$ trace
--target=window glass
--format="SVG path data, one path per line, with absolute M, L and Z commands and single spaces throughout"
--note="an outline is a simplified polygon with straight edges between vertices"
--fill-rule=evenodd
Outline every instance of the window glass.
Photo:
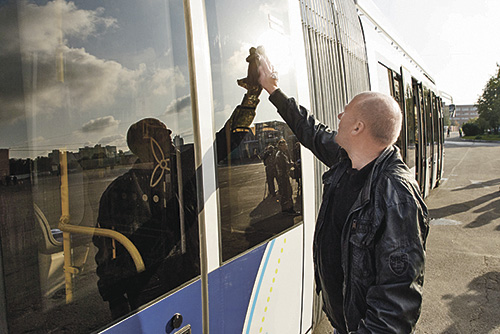
M 407 83 L 405 91 L 406 111 L 406 116 L 408 143 L 408 148 L 407 165 L 411 168 L 415 166 L 415 161 L 417 152 L 416 150 L 418 138 L 417 115 L 417 106 L 415 103 L 416 98 L 413 94 L 413 89 L 410 83 Z
M 431 92 L 428 88 L 424 88 L 424 104 L 426 119 L 426 140 L 427 140 L 426 144 L 428 145 L 432 145 L 433 141 L 433 128 L 432 107 Z
M 399 105 L 402 113 L 404 109 L 403 100 L 401 94 L 402 80 L 402 76 L 393 71 L 389 69 L 388 70 L 392 84 L 391 87 L 391 95 Z M 404 131 L 402 126 L 402 130 L 395 144 L 400 148 L 404 159 L 406 159 L 407 154 L 405 144 L 406 138 L 405 140 L 406 135 Z
M 433 113 L 432 117 L 433 117 L 434 144 L 438 145 L 439 139 L 440 128 L 439 115 L 439 107 L 438 103 L 440 103 L 438 98 L 436 97 L 434 93 L 432 93 L 433 105 Z
M 392 87 L 391 89 L 392 81 L 392 71 L 390 70 L 385 66 L 380 63 L 378 63 L 377 67 L 378 87 L 378 91 L 385 94 L 390 95 L 391 95 Z
M 248 1 L 238 0 L 214 1 L 206 1 L 207 18 L 209 33 L 215 115 L 217 159 L 217 172 L 219 195 L 219 206 L 222 248 L 222 260 L 227 260 L 248 249 L 301 222 L 302 218 L 301 174 L 300 147 L 295 137 L 268 100 L 265 92 L 260 95 L 260 103 L 252 103 L 259 94 L 236 81 L 246 77 L 255 79 L 256 67 L 252 67 L 252 56 L 246 61 L 252 47 L 262 46 L 278 72 L 282 89 L 291 96 L 296 95 L 295 74 L 292 64 L 294 57 L 291 47 L 288 12 L 288 1 L 281 0 L 269 1 Z
M 157 1 L 107 0 L 57 1 L 11 1 L 0 4 L 0 76 L 0 174 L 0 223 L 9 326 L 12 333 L 39 332 L 90 333 L 199 275 L 199 256 L 193 130 L 183 8 L 182 0 Z M 137 252 L 126 250 L 122 239 L 102 235 L 115 233 L 131 241 Z M 70 245 L 63 245 L 63 233 L 68 230 Z

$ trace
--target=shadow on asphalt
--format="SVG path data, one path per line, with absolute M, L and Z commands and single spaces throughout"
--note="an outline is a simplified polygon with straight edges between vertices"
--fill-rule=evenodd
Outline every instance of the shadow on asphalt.
M 454 203 L 450 205 L 439 208 L 429 210 L 430 216 L 435 219 L 443 218 L 468 211 L 490 201 L 490 203 L 473 211 L 475 213 L 482 213 L 477 216 L 475 220 L 463 226 L 467 228 L 477 228 L 488 224 L 500 216 L 500 191 L 495 191 L 480 197 L 460 203 Z M 481 184 L 487 183 L 491 181 L 488 181 Z M 498 226 L 496 230 L 500 230 Z
M 480 328 L 476 328 L 479 333 L 489 333 L 493 330 L 497 329 L 500 322 L 500 308 L 497 307 L 495 300 L 497 300 L 500 293 L 500 272 L 492 271 L 475 278 L 468 284 L 468 291 L 463 294 L 457 296 L 449 295 L 445 295 L 441 298 L 448 303 L 450 316 L 454 323 L 441 333 L 444 334 L 452 334 L 463 333 L 463 329 L 469 326 L 468 322 L 473 319 Z M 482 321 L 487 317 L 488 321 Z M 466 325 L 460 325 L 466 323 Z
M 487 181 L 474 183 L 464 187 L 451 190 L 452 192 L 458 191 L 474 189 L 493 186 L 500 185 L 500 178 L 496 179 L 495 179 Z

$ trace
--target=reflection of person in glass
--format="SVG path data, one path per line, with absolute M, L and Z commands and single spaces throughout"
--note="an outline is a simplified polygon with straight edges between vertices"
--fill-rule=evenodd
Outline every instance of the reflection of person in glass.
M 138 275 L 129 253 L 118 243 L 109 238 L 95 236 L 93 240 L 98 249 L 96 257 L 99 291 L 104 301 L 108 301 L 113 318 L 117 318 L 196 276 L 199 272 L 198 235 L 193 145 L 186 145 L 176 148 L 172 145 L 171 132 L 163 123 L 156 119 L 146 118 L 130 126 L 127 135 L 127 143 L 130 149 L 138 158 L 136 162 L 128 172 L 114 180 L 102 195 L 99 208 L 98 227 L 115 230 L 129 238 L 137 248 L 145 264 L 146 270 Z
M 272 197 L 276 196 L 275 184 L 274 181 L 276 178 L 276 166 L 275 162 L 276 154 L 275 147 L 270 143 L 265 149 L 261 156 L 261 158 L 265 166 L 266 178 L 266 182 L 268 186 L 268 196 L 272 196 Z
M 294 146 L 293 155 L 294 164 L 293 179 L 295 179 L 297 183 L 297 197 L 301 196 L 302 191 L 301 168 L 301 162 L 300 143 L 296 142 Z
M 291 213 L 295 213 L 293 206 L 292 193 L 292 189 L 290 181 L 290 171 L 293 166 L 293 162 L 291 162 L 288 151 L 288 147 L 287 143 L 284 139 L 280 139 L 278 143 L 278 150 L 276 154 L 276 164 L 277 178 L 279 190 L 279 201 L 281 206 L 282 212 Z
M 130 149 L 138 158 L 135 164 L 129 171 L 112 182 L 103 194 L 100 201 L 97 227 L 114 230 L 123 234 L 136 246 L 144 262 L 146 270 L 138 274 L 130 255 L 121 244 L 109 238 L 94 236 L 93 241 L 98 249 L 96 259 L 99 291 L 104 301 L 108 301 L 113 318 L 118 318 L 199 275 L 199 256 L 194 149 L 193 144 L 174 147 L 172 143 L 171 132 L 161 121 L 153 118 L 146 118 L 130 126 L 127 135 L 127 143 Z M 248 132 L 248 127 L 253 121 L 258 100 L 262 88 L 258 83 L 258 65 L 256 51 L 253 47 L 247 60 L 249 62 L 248 77 L 238 80 L 238 84 L 247 90 L 241 105 L 237 106 L 224 126 L 216 135 L 217 153 L 218 162 L 228 159 L 230 152 L 238 146 Z

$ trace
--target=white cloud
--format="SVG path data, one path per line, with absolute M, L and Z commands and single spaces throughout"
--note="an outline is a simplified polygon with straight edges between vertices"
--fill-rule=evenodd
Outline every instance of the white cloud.
M 156 95 L 165 95 L 172 91 L 176 87 L 183 87 L 186 85 L 186 81 L 180 69 L 176 67 L 177 68 L 159 69 L 155 71 L 152 76 L 151 83 L 153 87 L 153 93 Z
M 227 66 L 225 69 L 227 70 L 226 77 L 232 77 L 240 79 L 241 78 L 245 78 L 247 75 L 248 63 L 244 60 L 248 57 L 250 48 L 253 46 L 248 43 L 242 42 L 240 48 L 234 51 L 234 53 L 229 57 Z
M 16 22 L 12 18 L 16 12 L 7 6 L 0 8 L 0 17 L 10 19 L 0 20 L 0 30 L 6 37 L 0 44 L 0 73 L 11 80 L 0 80 L 0 119 L 2 123 L 15 121 L 25 116 L 25 109 L 34 108 L 28 113 L 35 116 L 40 114 L 51 115 L 62 109 L 78 113 L 101 110 L 138 95 L 139 87 L 156 95 L 172 94 L 172 87 L 186 86 L 186 80 L 179 69 L 156 69 L 148 70 L 145 64 L 141 64 L 136 70 L 128 69 L 118 62 L 96 57 L 83 48 L 72 48 L 67 45 L 67 40 L 61 40 L 61 36 L 83 39 L 100 34 L 117 27 L 117 22 L 114 18 L 104 17 L 104 9 L 89 10 L 77 9 L 74 3 L 58 0 L 42 6 L 23 2 L 19 10 L 20 33 L 16 33 Z M 20 73 L 19 46 L 21 46 L 21 55 L 26 74 L 22 79 Z M 62 17 L 62 35 L 58 21 Z M 153 50 L 147 49 L 148 54 L 154 54 Z M 13 37 L 21 35 L 18 41 Z M 64 71 L 58 70 L 61 64 Z M 36 71 L 36 83 L 33 79 Z M 63 82 L 57 79 L 63 78 Z
M 165 113 L 165 115 L 175 113 L 180 113 L 188 109 L 191 105 L 191 100 L 190 95 L 185 95 L 187 96 L 180 97 L 172 101 L 167 107 Z
M 118 134 L 117 135 L 113 135 L 104 137 L 99 140 L 98 143 L 102 145 L 107 145 L 121 147 L 127 147 L 125 135 Z
M 116 25 L 116 19 L 108 17 L 103 17 L 104 11 L 103 7 L 95 10 L 86 10 L 78 9 L 74 3 L 58 0 L 56 1 L 48 2 L 45 6 L 41 6 L 23 1 L 20 7 L 21 14 L 20 19 L 21 35 L 24 53 L 37 52 L 45 52 L 50 53 L 60 45 L 63 37 L 76 37 L 84 39 L 92 35 L 98 34 L 100 30 L 105 30 Z
M 83 133 L 94 132 L 103 131 L 111 127 L 113 127 L 118 126 L 120 122 L 117 120 L 115 120 L 113 116 L 104 116 L 106 117 L 101 117 L 90 121 L 84 124 L 81 129 Z

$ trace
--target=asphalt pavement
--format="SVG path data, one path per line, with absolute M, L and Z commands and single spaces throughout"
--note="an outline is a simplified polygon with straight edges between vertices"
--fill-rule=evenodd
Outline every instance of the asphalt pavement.
M 458 133 L 452 133 L 445 143 L 444 175 L 439 187 L 432 191 L 426 200 L 431 218 L 431 228 L 427 243 L 427 256 L 422 311 L 414 334 L 459 334 L 466 333 L 491 334 L 500 333 L 500 143 L 473 141 L 464 141 L 458 137 Z M 330 334 L 334 331 L 324 317 L 315 329 L 314 334 Z

